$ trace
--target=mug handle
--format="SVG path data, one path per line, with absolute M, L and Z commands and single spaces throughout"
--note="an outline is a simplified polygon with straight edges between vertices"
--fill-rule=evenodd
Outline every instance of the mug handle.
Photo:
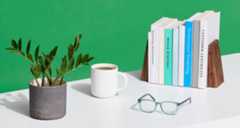
M 124 79 L 123 86 L 119 87 L 121 86 L 118 87 L 117 92 L 118 92 L 127 88 L 128 80 L 128 78 L 126 74 L 121 72 L 118 72 L 118 75 Z

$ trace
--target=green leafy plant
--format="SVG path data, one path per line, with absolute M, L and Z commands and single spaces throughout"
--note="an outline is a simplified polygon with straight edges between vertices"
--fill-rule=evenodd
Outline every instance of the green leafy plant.
M 56 73 L 53 77 L 53 69 L 52 65 L 55 58 L 58 50 L 58 46 L 56 46 L 47 53 L 42 52 L 40 49 L 40 45 L 39 45 L 34 49 L 34 53 L 31 53 L 31 40 L 27 41 L 26 49 L 24 51 L 22 48 L 22 39 L 17 40 L 12 40 L 11 43 L 11 47 L 5 49 L 11 52 L 11 53 L 15 53 L 17 55 L 21 56 L 30 62 L 30 70 L 33 76 L 35 81 L 37 84 L 37 86 L 53 86 L 62 85 L 64 82 L 64 76 L 73 71 L 79 68 L 84 65 L 89 65 L 89 62 L 94 58 L 88 54 L 76 53 L 79 50 L 80 46 L 81 34 L 77 36 L 76 35 L 74 42 L 70 44 L 69 45 L 67 49 L 67 53 L 62 57 L 60 65 L 55 69 Z M 38 80 L 40 78 L 42 79 L 41 84 L 40 84 Z

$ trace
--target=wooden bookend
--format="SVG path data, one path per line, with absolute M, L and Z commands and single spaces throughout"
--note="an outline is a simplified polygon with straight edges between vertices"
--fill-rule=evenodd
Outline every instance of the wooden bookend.
M 224 79 L 223 70 L 221 57 L 219 45 L 219 41 L 217 40 L 214 41 L 209 45 L 208 52 L 209 50 L 208 55 L 208 76 L 207 80 L 208 84 L 207 83 L 208 87 L 212 87 L 215 88 L 221 85 L 224 81 Z
M 144 57 L 144 61 L 142 70 L 141 75 L 141 80 L 146 81 L 148 81 L 148 44 L 146 44 L 145 53 Z

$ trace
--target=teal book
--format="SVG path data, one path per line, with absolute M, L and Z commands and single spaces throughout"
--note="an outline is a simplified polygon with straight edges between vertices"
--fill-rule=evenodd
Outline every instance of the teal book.
M 164 43 L 165 41 L 164 48 L 165 46 L 164 51 L 164 84 L 166 85 L 170 85 L 174 84 L 172 82 L 172 69 L 173 65 L 172 67 L 173 56 L 172 52 L 173 48 L 173 29 L 165 29 L 164 32 Z

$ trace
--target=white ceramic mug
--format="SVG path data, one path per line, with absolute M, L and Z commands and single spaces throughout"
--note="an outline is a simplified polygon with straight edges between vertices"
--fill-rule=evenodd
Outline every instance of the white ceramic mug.
M 101 98 L 105 98 L 114 96 L 120 91 L 126 88 L 127 86 L 128 79 L 126 75 L 126 74 L 123 73 L 118 71 L 118 66 L 113 64 L 105 63 L 101 63 L 99 64 L 95 64 L 91 66 L 91 91 L 92 95 Z M 120 77 L 122 77 L 123 82 L 120 82 Z M 123 84 L 120 84 L 121 83 Z

